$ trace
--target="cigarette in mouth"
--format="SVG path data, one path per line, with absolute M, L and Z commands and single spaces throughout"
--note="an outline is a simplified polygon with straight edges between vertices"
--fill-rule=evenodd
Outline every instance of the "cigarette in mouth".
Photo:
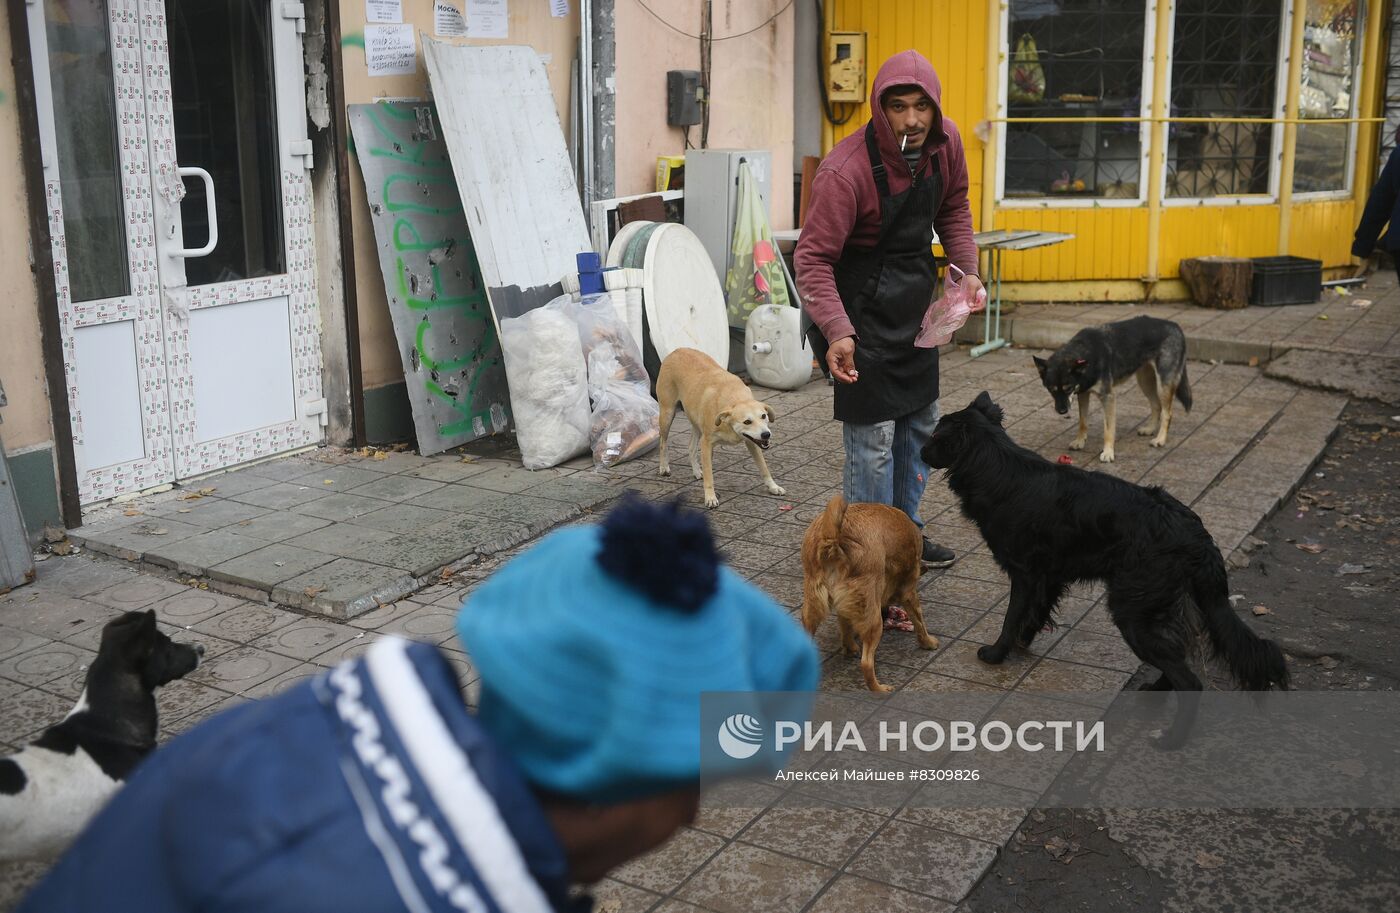
M 905 151 L 905 147 L 908 139 L 908 134 L 902 135 L 901 144 L 901 152 Z

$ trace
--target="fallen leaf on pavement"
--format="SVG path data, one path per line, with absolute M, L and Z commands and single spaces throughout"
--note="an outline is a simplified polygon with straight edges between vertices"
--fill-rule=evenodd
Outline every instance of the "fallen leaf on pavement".
M 1325 547 L 1316 543 L 1296 543 L 1297 548 L 1311 554 L 1318 554 L 1324 551 Z
M 129 517 L 134 516 L 138 516 L 142 515 L 142 512 L 138 510 L 128 510 L 124 511 L 124 515 Z
M 373 453 L 372 458 L 373 460 L 380 461 L 387 460 L 388 456 L 387 453 L 381 451 L 377 451 Z
M 1070 846 L 1064 838 L 1057 835 L 1050 838 L 1043 847 L 1053 858 L 1059 859 L 1065 856 L 1070 850 Z
M 169 531 L 167 528 L 159 527 L 150 531 L 150 535 L 161 536 L 168 535 Z
M 1225 861 L 1222 857 L 1202 850 L 1196 853 L 1195 860 L 1199 867 L 1207 869 L 1214 869 L 1223 866 Z
M 1271 610 L 1267 606 L 1260 604 L 1262 605 L 1256 605 L 1252 607 L 1252 613 L 1256 616 L 1260 616 L 1268 614 L 1271 614 Z
M 794 509 L 794 505 L 781 505 L 778 509 L 784 512 L 790 511 Z
M 308 586 L 303 590 L 303 594 L 308 598 L 314 599 L 318 595 L 325 590 L 325 587 L 319 586 Z
M 74 551 L 74 547 L 71 541 L 66 540 L 52 545 L 49 549 L 52 553 L 61 557 L 68 556 Z

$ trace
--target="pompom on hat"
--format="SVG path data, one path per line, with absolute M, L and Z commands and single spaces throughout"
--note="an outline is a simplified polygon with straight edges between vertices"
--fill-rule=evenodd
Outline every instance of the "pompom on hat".
M 629 497 L 599 524 L 558 531 L 504 566 L 469 597 L 458 617 L 457 630 L 481 676 L 478 720 L 510 754 L 530 783 L 552 792 L 592 802 L 614 802 L 656 794 L 698 781 L 701 755 L 700 696 L 703 692 L 812 692 L 817 687 L 819 666 L 816 650 L 802 628 L 767 595 L 720 564 L 705 516 L 675 504 L 662 506 Z

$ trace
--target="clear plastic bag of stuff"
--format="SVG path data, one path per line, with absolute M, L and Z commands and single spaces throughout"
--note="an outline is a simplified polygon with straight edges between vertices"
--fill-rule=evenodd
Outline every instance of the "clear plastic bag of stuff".
M 642 363 L 640 348 L 608 294 L 585 296 L 577 307 L 578 332 L 587 363 L 588 390 L 592 411 L 589 438 L 596 468 L 606 468 L 648 452 L 657 445 L 659 406 L 650 393 L 650 379 Z
M 974 294 L 964 282 L 965 275 L 959 268 L 950 263 L 947 268 L 943 294 L 931 304 L 924 318 L 914 344 L 920 348 L 934 348 L 950 342 L 955 332 L 965 324 L 971 314 L 984 309 L 987 297 L 984 289 L 979 289 Z
M 589 444 L 590 419 L 586 365 L 573 315 L 574 303 L 565 295 L 515 318 L 503 319 L 500 324 L 500 336 L 522 464 L 528 469 L 549 468 L 584 452 Z

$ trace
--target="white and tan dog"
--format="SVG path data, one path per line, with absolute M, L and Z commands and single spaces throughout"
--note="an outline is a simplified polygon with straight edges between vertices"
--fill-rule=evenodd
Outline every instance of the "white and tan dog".
M 768 406 L 756 400 L 748 387 L 737 377 L 728 372 L 707 355 L 695 349 L 678 348 L 664 359 L 657 380 L 657 398 L 660 405 L 660 442 L 659 475 L 670 475 L 667 451 L 668 434 L 679 403 L 694 429 L 690 442 L 690 459 L 695 478 L 703 480 L 705 505 L 714 509 L 719 503 L 713 484 L 712 449 L 715 444 L 745 444 L 753 457 L 768 491 L 776 496 L 787 493 L 773 479 L 762 452 L 770 446 L 774 414 Z

